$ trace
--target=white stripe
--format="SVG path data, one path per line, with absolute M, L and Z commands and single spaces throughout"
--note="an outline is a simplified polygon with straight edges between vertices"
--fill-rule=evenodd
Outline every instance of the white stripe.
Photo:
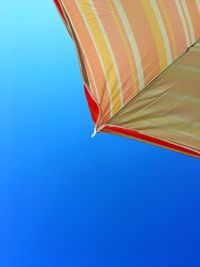
M 90 72 L 92 79 L 93 83 L 94 83 L 96 95 L 98 103 L 100 103 L 100 99 L 99 94 L 97 88 L 96 82 L 93 75 L 92 71 L 91 66 L 86 55 L 86 53 L 78 34 L 75 27 L 69 14 L 67 14 L 70 19 L 70 23 L 72 24 L 74 32 L 75 32 L 76 36 L 76 38 L 77 38 L 82 51 L 85 59 L 86 61 L 87 66 L 88 64 L 88 68 Z M 61 0 L 60 1 L 60 2 L 63 7 L 63 4 Z
M 123 107 L 123 93 L 121 80 L 119 70 L 116 62 L 116 58 L 115 57 L 106 33 L 102 23 L 96 10 L 92 1 L 93 0 L 88 0 L 89 3 L 95 15 L 96 19 L 98 23 L 102 33 L 108 49 L 111 56 L 114 68 L 117 75 L 118 89 L 119 89 L 120 97 L 121 107 Z
M 187 5 L 185 1 L 182 1 L 183 8 L 185 13 L 189 28 L 192 42 L 193 44 L 195 41 L 195 37 L 193 25 L 191 20 L 190 13 L 189 13 Z
M 176 5 L 179 13 L 180 17 L 184 30 L 187 44 L 187 47 L 190 47 L 191 45 L 190 39 L 186 23 L 182 10 L 181 6 L 180 5 L 179 0 L 175 0 Z
M 116 0 L 112 2 L 115 4 L 115 5 L 123 25 L 129 41 L 131 46 L 132 53 L 135 59 L 138 76 L 139 84 L 139 88 L 140 90 L 144 89 L 145 86 L 144 81 L 144 75 L 142 63 L 140 54 L 135 37 L 131 28 L 130 24 L 126 15 L 123 7 L 120 1 L 121 0 Z
M 159 9 L 155 0 L 151 0 L 151 5 L 155 15 L 157 19 L 158 24 L 160 29 L 163 40 L 163 42 L 165 47 L 167 59 L 167 63 L 170 64 L 171 64 L 172 60 L 171 50 L 169 41 L 167 32 L 161 15 Z
M 200 0 L 196 0 L 197 7 L 200 14 Z

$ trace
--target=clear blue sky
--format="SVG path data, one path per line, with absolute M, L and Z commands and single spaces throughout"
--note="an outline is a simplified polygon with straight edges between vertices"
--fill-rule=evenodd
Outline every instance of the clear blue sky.
M 74 46 L 52 1 L 9 0 L 0 2 L 0 267 L 196 267 L 200 265 L 200 160 L 121 137 L 103 134 L 97 135 L 93 140 L 90 136 L 93 130 L 93 126 L 84 94 L 78 62 Z

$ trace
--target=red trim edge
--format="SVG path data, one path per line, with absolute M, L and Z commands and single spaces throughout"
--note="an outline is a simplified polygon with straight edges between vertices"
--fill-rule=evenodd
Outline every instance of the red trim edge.
M 59 12 L 66 24 L 67 26 L 68 24 L 68 23 L 66 19 L 65 18 L 64 13 L 60 4 L 59 0 L 54 0 L 54 2 Z
M 91 95 L 87 87 L 84 84 L 84 89 L 88 104 L 92 118 L 95 124 L 97 123 L 99 116 L 99 108 L 97 104 Z
M 116 126 L 109 126 L 107 125 L 101 130 L 107 132 L 112 131 L 125 135 L 138 139 L 164 147 L 181 152 L 187 154 L 191 155 L 195 157 L 200 158 L 200 153 L 194 151 L 189 149 L 190 148 L 185 148 L 181 146 L 174 144 L 171 143 L 157 138 L 145 135 L 136 131 Z

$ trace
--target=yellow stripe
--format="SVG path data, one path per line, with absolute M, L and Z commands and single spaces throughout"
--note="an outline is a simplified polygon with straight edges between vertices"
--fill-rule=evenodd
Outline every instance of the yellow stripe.
M 105 79 L 107 84 L 110 97 L 111 111 L 111 116 L 115 114 L 122 106 L 123 99 L 120 91 L 122 88 L 119 79 L 119 74 L 116 68 L 116 62 L 114 62 L 114 56 L 112 55 L 112 51 L 106 39 L 106 34 L 100 26 L 100 22 L 98 19 L 97 14 L 94 13 L 94 6 L 92 6 L 92 2 L 87 1 L 87 2 L 82 3 L 76 0 L 77 5 L 82 15 L 85 19 L 84 21 L 91 37 L 97 50 L 102 67 L 104 71 Z M 87 14 L 93 14 L 92 19 L 86 19 Z
M 167 65 L 167 58 L 165 53 L 162 52 L 165 51 L 164 43 L 163 42 L 163 38 L 155 16 L 154 12 L 150 3 L 150 1 L 145 0 L 141 0 L 141 3 L 145 12 L 145 13 L 150 25 L 154 39 L 158 54 L 160 63 L 160 67 L 162 71 Z
M 177 56 L 177 51 L 175 38 L 173 28 L 172 30 L 172 26 L 169 18 L 164 5 L 162 0 L 161 2 L 160 0 L 159 4 L 161 9 L 163 13 L 164 18 L 166 22 L 167 27 L 169 31 L 170 38 L 172 43 L 174 55 L 175 55 L 175 59 Z
M 116 98 L 117 101 L 121 103 L 121 107 L 123 107 L 123 93 L 121 80 L 120 76 L 120 72 L 117 63 L 116 58 L 114 54 L 113 50 L 111 46 L 111 41 L 113 40 L 109 40 L 108 36 L 102 22 L 100 17 L 97 12 L 97 11 L 93 2 L 93 0 L 88 0 L 89 3 L 92 8 L 93 11 L 97 21 L 99 25 L 99 27 L 101 31 L 108 49 L 109 50 L 110 56 L 112 60 L 112 67 L 114 68 L 116 76 L 116 79 L 118 83 L 118 87 L 117 87 L 119 91 L 120 98 L 118 99 Z

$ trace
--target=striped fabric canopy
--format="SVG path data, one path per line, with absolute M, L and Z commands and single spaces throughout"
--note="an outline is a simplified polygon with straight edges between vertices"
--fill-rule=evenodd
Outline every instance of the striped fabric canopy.
M 130 137 L 154 144 L 197 157 L 200 157 L 200 22 L 200 0 L 54 0 L 71 37 L 76 45 L 85 91 L 93 120 L 95 124 L 95 132 L 108 132 Z

